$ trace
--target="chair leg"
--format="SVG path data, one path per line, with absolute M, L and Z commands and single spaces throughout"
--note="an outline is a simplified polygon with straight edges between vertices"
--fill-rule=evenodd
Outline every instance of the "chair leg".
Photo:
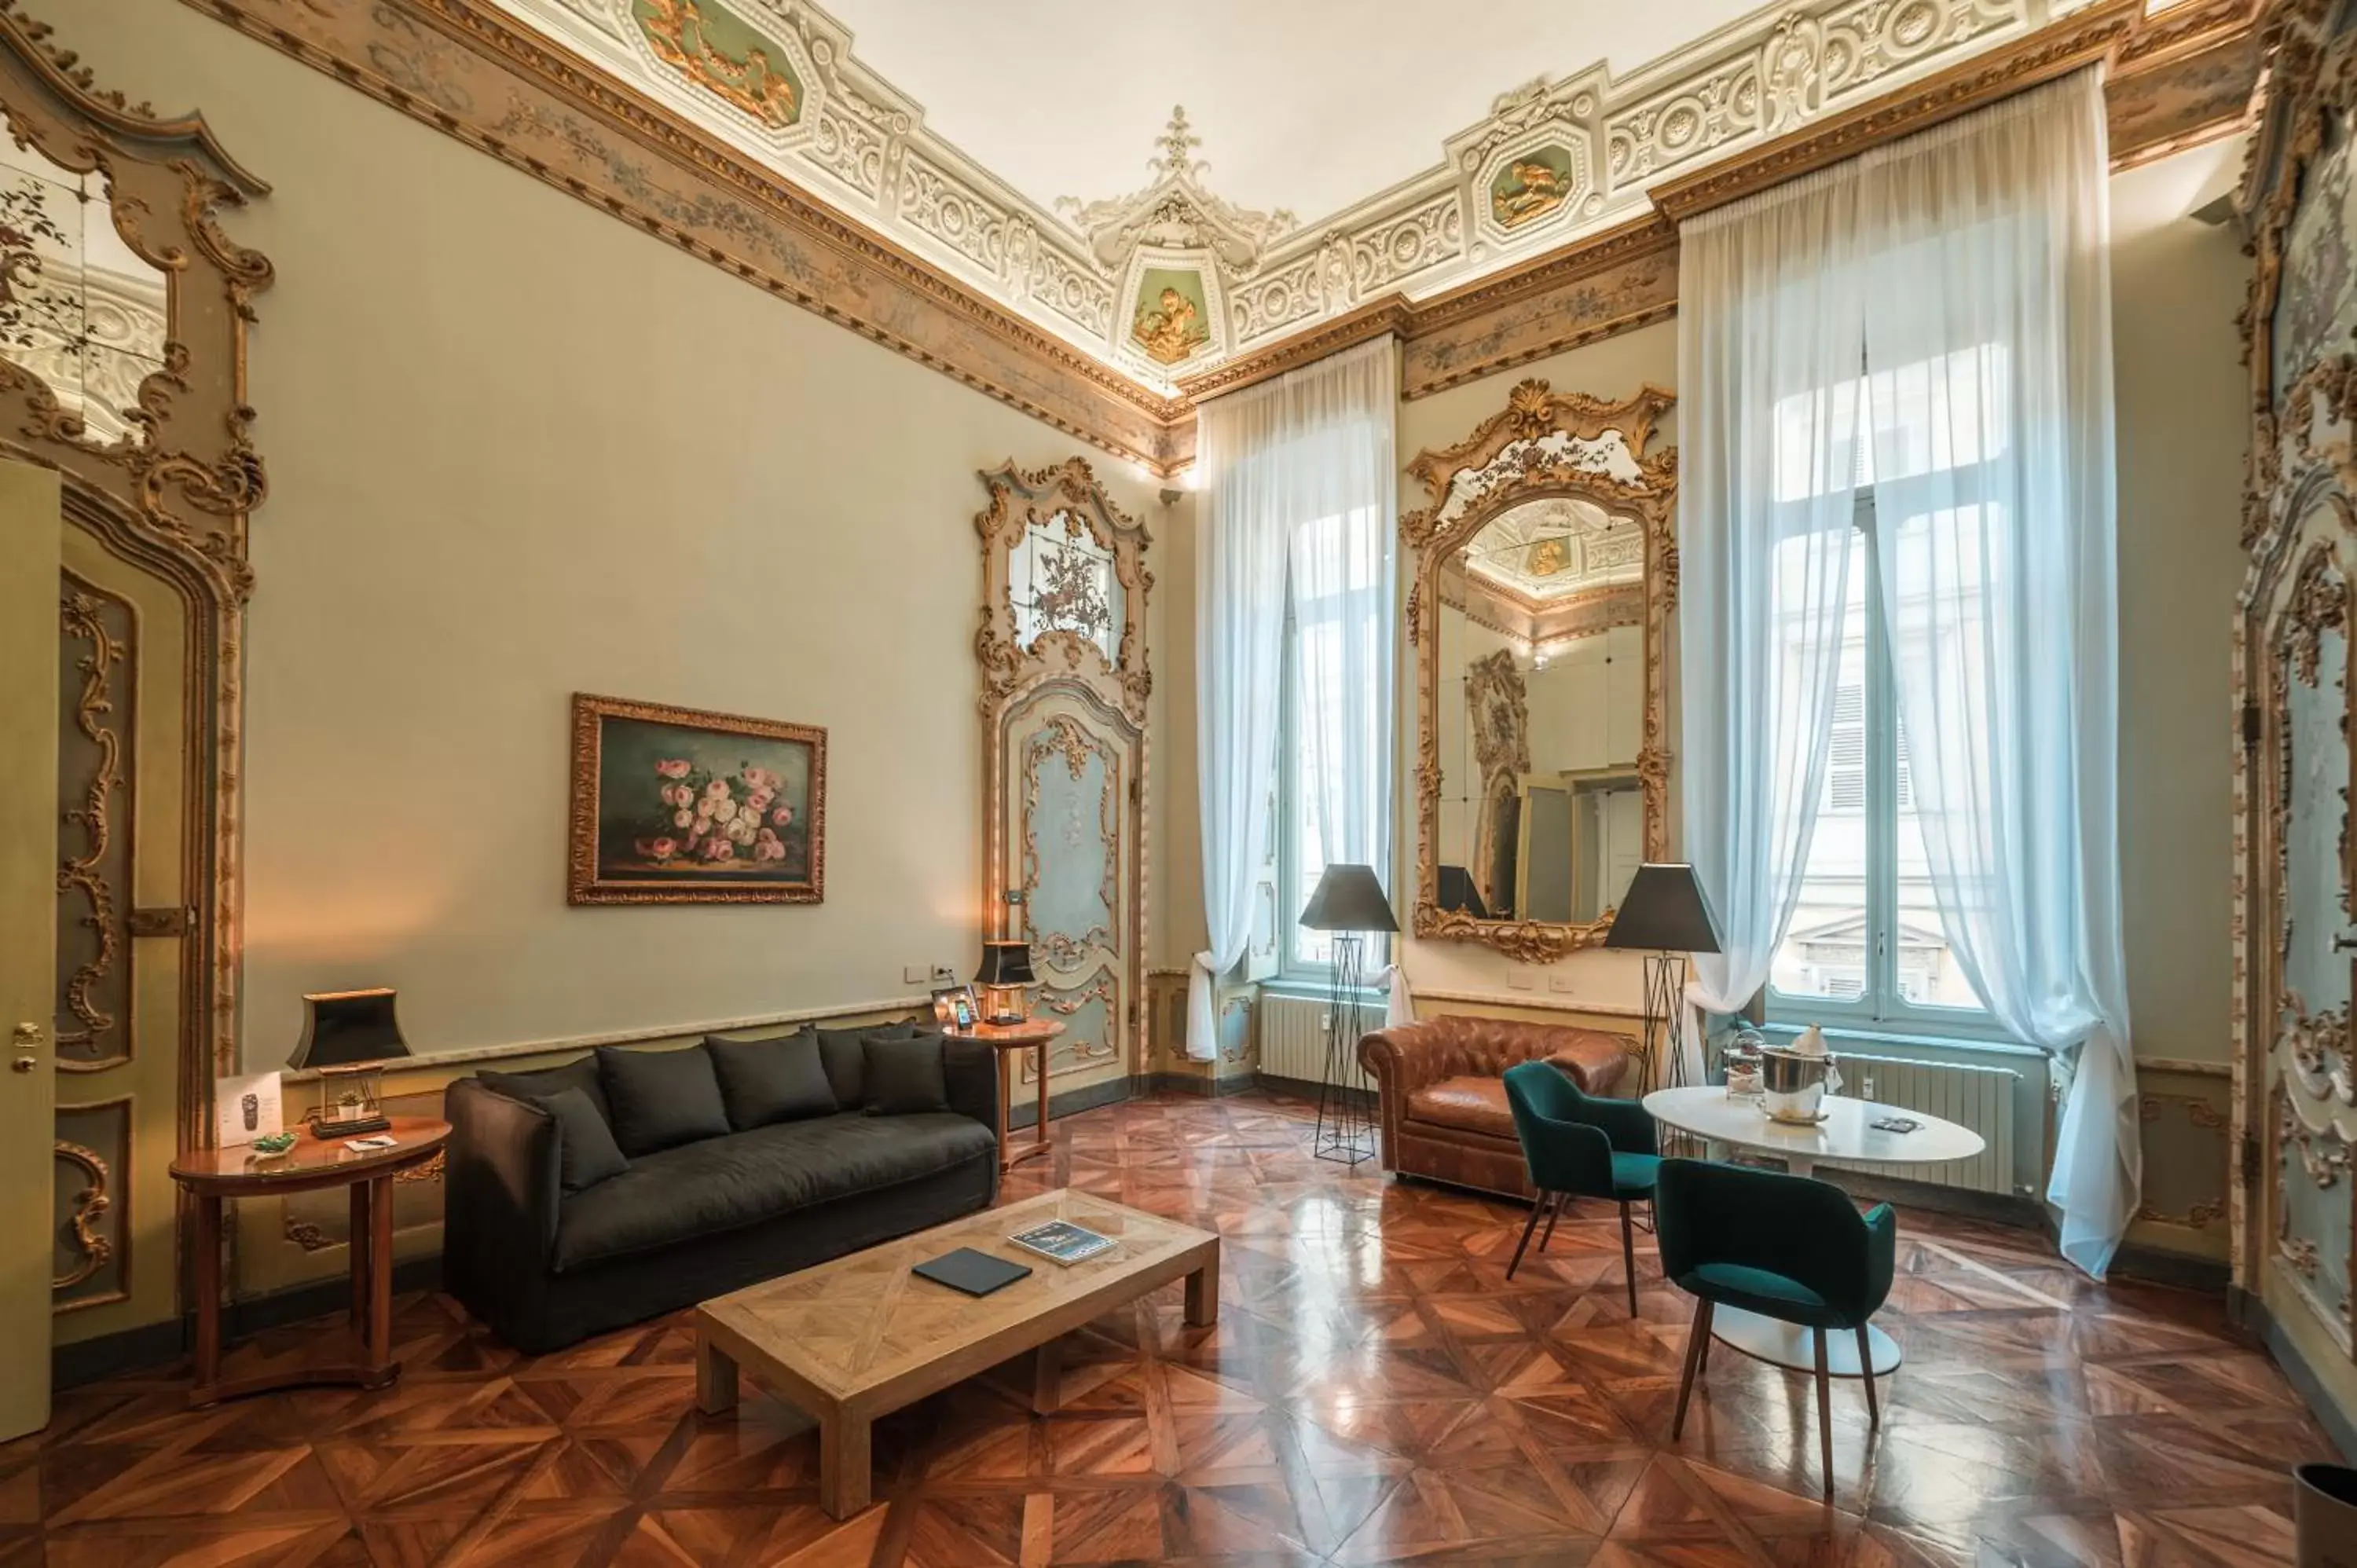
M 1506 1279 L 1512 1280 L 1523 1258 L 1542 1211 L 1546 1206 L 1549 1195 L 1541 1192 L 1534 1198 L 1530 1217 L 1526 1223 L 1506 1273 Z
M 1868 1330 L 1866 1325 L 1860 1323 L 1856 1329 L 1857 1347 L 1869 1413 L 1870 1427 L 1879 1427 L 1878 1402 L 1872 1366 L 1872 1354 Z
M 1830 1419 L 1830 1396 L 1826 1331 L 1821 1327 L 1813 1330 L 1815 1358 L 1814 1374 L 1816 1386 L 1824 1477 L 1824 1494 L 1829 1500 L 1834 1495 L 1833 1455 Z
M 1673 1425 L 1672 1441 L 1676 1442 L 1680 1439 L 1702 1349 L 1709 1335 L 1712 1302 L 1698 1297 L 1695 1316 L 1691 1325 L 1689 1341 Z
M 1620 1219 L 1624 1247 L 1624 1262 L 1630 1310 L 1632 1319 L 1638 1315 L 1636 1270 L 1634 1260 L 1632 1208 L 1631 1204 L 1624 1202 L 1620 1204 Z
M 1562 1211 L 1567 1205 L 1568 1194 L 1558 1193 L 1554 1195 L 1549 1210 L 1546 1227 L 1540 1239 L 1538 1250 L 1543 1255 L 1550 1242 Z
M 1711 1331 L 1715 1318 L 1715 1305 L 1706 1301 L 1703 1320 L 1705 1333 L 1702 1347 L 1696 1363 L 1697 1377 L 1706 1377 L 1711 1338 Z

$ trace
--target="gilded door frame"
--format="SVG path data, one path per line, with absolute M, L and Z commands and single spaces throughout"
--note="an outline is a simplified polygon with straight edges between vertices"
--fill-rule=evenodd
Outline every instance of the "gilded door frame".
M 1007 840 L 1010 792 L 1021 786 L 1021 759 L 1010 756 L 1005 734 L 1009 717 L 1054 691 L 1069 692 L 1120 737 L 1130 757 L 1131 799 L 1126 805 L 1126 850 L 1133 865 L 1128 909 L 1116 912 L 1126 948 L 1121 967 L 1128 999 L 1124 1016 L 1108 1024 L 1124 1044 L 1119 1067 L 1129 1077 L 1142 1072 L 1147 1060 L 1145 954 L 1148 867 L 1146 705 L 1152 684 L 1146 650 L 1145 621 L 1153 576 L 1145 564 L 1147 530 L 1114 505 L 1085 459 L 1075 456 L 1060 465 L 1025 471 L 1010 461 L 978 475 L 991 498 L 974 521 L 984 555 L 984 593 L 974 648 L 982 673 L 984 866 L 985 935 L 1004 935 L 1009 874 L 1018 874 Z M 1111 556 L 1124 596 L 1123 629 L 1111 659 L 1097 644 L 1069 630 L 1044 631 L 1027 648 L 1019 644 L 1010 590 L 1012 555 L 1031 525 L 1060 514 L 1076 519 Z
M 169 585 L 186 606 L 188 640 L 184 719 L 188 742 L 182 908 L 124 912 L 142 935 L 180 936 L 184 948 L 174 1116 L 176 1145 L 183 1151 L 212 1143 L 212 1079 L 237 1061 L 241 901 L 239 759 L 242 750 L 243 610 L 253 585 L 247 557 L 247 518 L 266 494 L 265 467 L 250 436 L 246 337 L 255 297 L 274 281 L 270 262 L 224 232 L 221 217 L 270 188 L 227 154 L 199 114 L 167 117 L 98 86 L 91 71 L 48 41 L 48 28 L 0 0 L 0 111 L 11 134 L 66 169 L 103 178 L 117 234 L 167 281 L 165 367 L 144 380 L 124 438 L 102 443 L 36 374 L 0 360 L 0 397 L 13 415 L 0 421 L 0 453 L 59 471 L 65 521 L 94 537 L 107 552 Z

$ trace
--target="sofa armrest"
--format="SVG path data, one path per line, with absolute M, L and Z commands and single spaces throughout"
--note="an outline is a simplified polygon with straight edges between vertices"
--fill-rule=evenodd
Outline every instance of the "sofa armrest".
M 445 1115 L 452 1129 L 446 1155 L 444 1269 L 447 1288 L 497 1329 L 510 1310 L 538 1297 L 552 1265 L 560 1206 L 560 1144 L 554 1120 L 542 1106 L 493 1090 L 471 1078 L 454 1081 L 445 1092 Z
M 943 1069 L 949 1109 L 974 1120 L 996 1134 L 999 1101 L 998 1052 L 991 1047 L 974 1040 L 943 1039 Z

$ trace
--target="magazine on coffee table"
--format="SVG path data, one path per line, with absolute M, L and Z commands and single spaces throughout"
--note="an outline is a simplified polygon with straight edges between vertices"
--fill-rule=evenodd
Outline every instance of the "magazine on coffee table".
M 1014 1244 L 1064 1266 L 1101 1254 L 1114 1247 L 1114 1240 L 1068 1221 L 1057 1220 L 1009 1235 L 1008 1240 Z

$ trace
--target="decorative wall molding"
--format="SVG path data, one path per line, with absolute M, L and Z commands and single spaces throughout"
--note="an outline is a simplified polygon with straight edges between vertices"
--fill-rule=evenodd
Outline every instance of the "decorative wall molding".
M 850 55 L 848 34 L 811 7 L 777 0 L 735 0 L 742 19 L 808 65 L 791 124 L 768 123 L 659 58 L 624 0 L 183 0 L 264 42 L 622 220 L 1163 478 L 1191 465 L 1194 403 L 1390 331 L 1404 339 L 1403 394 L 1412 398 L 1665 318 L 1675 311 L 1675 230 L 1654 199 L 1670 188 L 1682 212 L 1944 119 L 2094 59 L 2109 59 L 2115 161 L 2130 164 L 2242 126 L 2259 72 L 2253 0 L 2192 0 L 2145 20 L 2139 0 L 2104 0 L 2052 20 L 2051 0 L 1830 0 L 1751 17 L 1620 81 L 1601 66 L 1504 94 L 1483 121 L 1446 143 L 1444 162 L 1360 206 L 1300 230 L 1221 203 L 1166 143 L 1145 191 L 1077 208 L 1091 230 L 1027 200 L 925 129 L 920 108 Z M 1199 268 L 1209 351 L 1159 363 L 1134 338 L 1146 278 L 1166 262 Z M 1535 156 L 1552 173 L 1516 175 Z

